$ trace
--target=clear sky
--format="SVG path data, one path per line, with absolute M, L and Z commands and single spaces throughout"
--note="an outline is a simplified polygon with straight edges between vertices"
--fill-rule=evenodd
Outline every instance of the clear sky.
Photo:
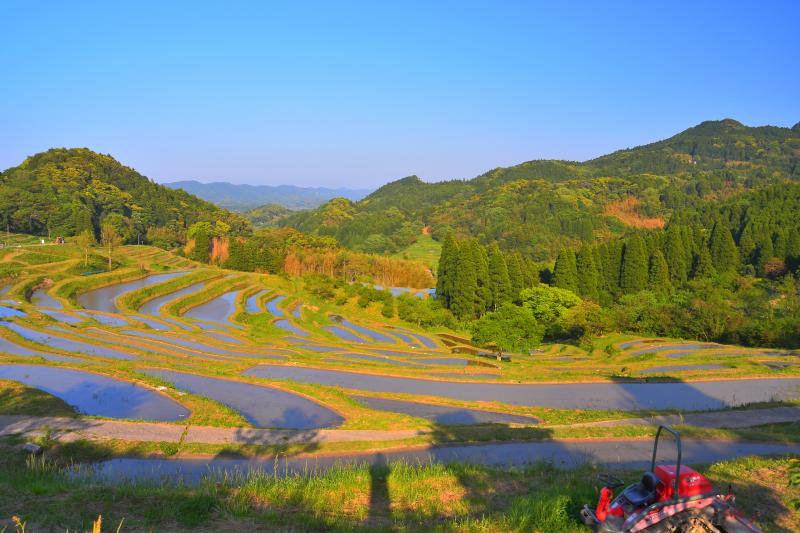
M 243 183 L 370 187 L 414 173 L 427 180 L 472 177 L 489 169 L 539 158 L 587 159 L 617 149 L 659 140 L 704 120 L 731 117 L 750 125 L 794 125 L 800 118 L 800 1 L 586 2 L 361 2 L 114 1 L 90 2 L 3 0 L 0 8 L 0 169 L 16 165 L 26 156 L 54 146 L 85 146 L 113 156 L 159 182 L 189 179 Z

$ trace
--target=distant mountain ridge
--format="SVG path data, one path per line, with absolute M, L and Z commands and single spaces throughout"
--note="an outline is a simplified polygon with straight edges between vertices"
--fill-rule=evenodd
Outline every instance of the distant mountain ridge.
M 707 121 L 659 142 L 616 151 L 589 161 L 533 160 L 509 167 L 494 169 L 472 179 L 427 183 L 413 175 L 387 184 L 356 203 L 339 197 L 315 209 L 292 214 L 277 222 L 308 233 L 335 236 L 344 246 L 376 253 L 397 252 L 416 240 L 421 228 L 428 227 L 437 240 L 450 231 L 461 237 L 474 237 L 486 244 L 495 242 L 507 250 L 520 250 L 541 261 L 553 258 L 561 246 L 612 239 L 644 227 L 659 227 L 681 210 L 783 182 L 800 182 L 800 122 L 791 128 L 771 126 L 749 127 L 733 119 Z
M 266 185 L 233 184 L 226 182 L 203 183 L 193 180 L 185 180 L 163 184 L 171 189 L 180 189 L 219 206 L 234 211 L 243 212 L 269 204 L 276 204 L 292 210 L 315 208 L 336 197 L 342 197 L 354 201 L 359 201 L 373 191 L 368 189 L 331 188 L 319 187 L 310 188 L 287 185 L 280 185 L 276 186 Z

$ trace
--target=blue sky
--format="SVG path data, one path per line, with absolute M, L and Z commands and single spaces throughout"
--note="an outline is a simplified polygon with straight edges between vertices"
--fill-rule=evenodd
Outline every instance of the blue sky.
M 245 183 L 372 187 L 413 173 L 428 180 L 472 177 L 492 168 L 540 158 L 587 159 L 615 150 L 664 138 L 704 120 L 731 117 L 750 125 L 792 125 L 800 120 L 800 2 L 792 2 L 426 2 L 47 2 L 4 0 L 0 8 L 0 169 L 14 166 L 27 156 L 54 146 L 85 146 L 113 156 L 159 182 L 188 179 Z

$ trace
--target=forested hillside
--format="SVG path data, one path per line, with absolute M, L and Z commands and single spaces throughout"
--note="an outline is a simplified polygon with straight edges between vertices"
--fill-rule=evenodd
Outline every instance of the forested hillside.
M 291 210 L 278 204 L 266 204 L 252 209 L 243 213 L 244 217 L 249 220 L 254 227 L 262 227 L 274 225 L 279 220 L 292 213 Z
M 519 252 L 502 254 L 496 244 L 486 248 L 473 239 L 459 240 L 446 236 L 438 268 L 437 293 L 439 302 L 463 322 L 472 323 L 476 342 L 491 341 L 505 347 L 521 349 L 535 346 L 545 334 L 558 338 L 573 336 L 587 338 L 607 330 L 635 331 L 643 334 L 704 339 L 741 344 L 785 346 L 800 346 L 800 282 L 800 183 L 772 185 L 673 217 L 666 229 L 639 230 L 623 239 L 610 240 L 596 245 L 588 243 L 578 248 L 562 247 L 552 268 L 539 268 Z
M 77 235 L 87 230 L 99 238 L 102 223 L 109 222 L 113 224 L 124 240 L 131 242 L 144 241 L 149 233 L 163 239 L 176 242 L 189 226 L 199 221 L 224 221 L 234 232 L 246 230 L 248 224 L 241 218 L 181 190 L 173 190 L 153 182 L 132 169 L 123 165 L 110 156 L 96 153 L 86 148 L 63 149 L 59 148 L 31 156 L 16 167 L 8 169 L 0 174 L 0 215 L 4 230 L 52 237 Z
M 585 242 L 603 241 L 643 228 L 662 228 L 677 210 L 697 208 L 768 185 L 800 179 L 800 124 L 791 128 L 771 127 L 748 127 L 730 119 L 702 123 L 671 138 L 648 145 L 620 151 L 583 163 L 539 160 L 493 170 L 471 180 L 425 183 L 413 176 L 390 183 L 357 203 L 339 197 L 312 211 L 295 213 L 281 223 L 314 234 L 335 236 L 345 246 L 372 252 L 394 252 L 412 243 L 423 226 L 430 226 L 433 236 L 441 240 L 446 233 L 477 238 L 482 244 L 498 243 L 501 249 L 520 251 L 539 261 L 552 260 L 565 243 L 576 247 Z

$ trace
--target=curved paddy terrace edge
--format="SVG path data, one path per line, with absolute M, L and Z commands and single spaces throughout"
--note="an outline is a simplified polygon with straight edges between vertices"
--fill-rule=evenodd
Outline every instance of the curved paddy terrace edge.
M 276 391 L 288 397 L 294 397 L 312 403 L 319 411 L 326 411 L 333 415 L 331 424 L 317 427 L 297 428 L 298 429 L 317 429 L 334 428 L 340 426 L 346 422 L 348 418 L 347 414 L 335 406 L 303 392 L 280 386 L 279 384 L 267 384 L 241 378 L 241 376 L 217 375 L 211 376 L 186 370 L 179 371 L 168 368 L 153 366 L 137 369 L 135 373 L 153 377 L 154 375 L 163 380 L 172 384 L 175 389 L 184 390 L 189 390 L 177 385 L 168 377 L 162 375 L 167 374 L 176 374 L 193 377 L 219 382 L 221 384 L 228 382 L 245 386 L 263 389 L 267 391 Z M 189 391 L 200 396 L 207 397 L 228 407 L 238 412 L 252 423 L 254 423 L 250 416 L 235 406 L 227 403 L 223 400 L 209 396 L 197 391 Z M 283 426 L 260 426 L 282 428 Z
M 778 374 L 766 373 L 762 375 L 744 376 L 711 376 L 699 377 L 691 376 L 687 379 L 682 379 L 669 376 L 632 376 L 628 377 L 594 376 L 583 379 L 555 379 L 528 381 L 523 381 L 512 378 L 503 379 L 502 374 L 491 374 L 499 379 L 484 379 L 479 383 L 513 386 L 587 384 L 663 384 L 698 383 L 724 381 L 736 382 L 741 381 L 785 380 L 800 380 L 800 375 L 794 374 Z M 438 376 L 435 372 L 429 375 L 409 374 L 400 374 L 395 372 L 396 368 L 377 369 L 369 368 L 356 370 L 351 368 L 346 370 L 334 369 L 327 366 L 317 366 L 303 362 L 292 362 L 288 364 L 279 364 L 261 363 L 252 365 L 247 371 L 260 367 L 299 368 L 361 375 L 402 379 L 421 380 L 435 382 L 476 383 L 471 381 L 460 382 L 449 376 Z M 340 351 L 345 352 L 352 349 L 343 346 Z M 433 369 L 428 366 L 428 370 L 443 371 L 446 369 Z M 332 351 L 327 353 L 333 356 L 340 355 Z M 494 366 L 490 368 L 502 369 L 503 368 Z M 465 372 L 464 377 L 470 377 Z M 800 390 L 797 397 L 800 399 Z
M 384 374 L 351 372 L 294 365 L 279 365 L 261 364 L 245 370 L 245 375 L 272 380 L 290 380 L 311 384 L 361 391 L 397 393 L 448 398 L 463 401 L 482 401 L 487 399 L 519 406 L 576 409 L 638 411 L 679 409 L 689 411 L 725 408 L 780 399 L 784 400 L 797 399 L 800 379 L 761 379 L 757 388 L 747 391 L 742 389 L 740 380 L 722 380 L 691 382 L 678 381 L 645 383 L 641 382 L 543 383 L 500 383 L 487 381 L 475 382 L 391 376 Z
M 106 382 L 113 382 L 115 386 L 130 386 L 136 392 L 146 392 L 154 397 L 162 398 L 167 404 L 175 407 L 177 413 L 184 412 L 176 418 L 171 419 L 114 417 L 107 415 L 100 415 L 89 413 L 82 413 L 76 410 L 76 415 L 89 416 L 100 416 L 104 418 L 120 419 L 132 421 L 141 420 L 153 420 L 163 422 L 181 422 L 193 416 L 193 411 L 187 406 L 162 390 L 146 381 L 130 378 L 122 378 L 117 375 L 101 372 L 96 369 L 83 365 L 78 368 L 64 364 L 60 365 L 46 365 L 31 363 L 11 363 L 1 362 L 0 367 L 0 373 L 5 368 L 13 368 L 35 373 L 35 369 L 46 369 L 51 372 L 64 372 L 78 376 L 86 375 L 95 376 Z M 10 377 L 3 378 L 28 384 L 30 386 L 46 392 L 63 400 L 64 397 L 34 384 Z M 97 391 L 87 398 L 93 399 L 97 398 Z

